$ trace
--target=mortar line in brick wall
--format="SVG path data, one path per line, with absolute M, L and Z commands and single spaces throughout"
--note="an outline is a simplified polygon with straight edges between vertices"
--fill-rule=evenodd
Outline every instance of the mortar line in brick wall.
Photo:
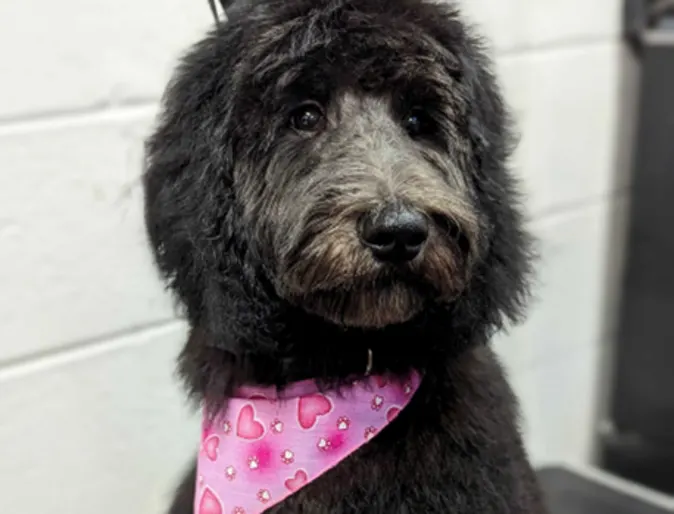
M 546 221 L 556 218 L 565 216 L 571 213 L 578 212 L 606 203 L 620 201 L 629 197 L 630 186 L 627 185 L 614 188 L 602 194 L 573 201 L 546 208 L 532 213 L 530 217 L 531 221 L 536 222 L 545 220 Z
M 75 125 L 81 125 L 101 121 L 126 119 L 131 117 L 152 115 L 158 106 L 157 100 L 145 100 L 131 103 L 98 105 L 72 109 L 56 110 L 47 111 L 40 113 L 21 115 L 10 117 L 0 117 L 0 136 Z
M 112 120 L 119 116 L 132 115 L 137 112 L 156 108 L 158 104 L 157 98 L 132 98 L 123 101 L 103 102 L 83 107 L 68 109 L 53 109 L 38 113 L 20 114 L 12 116 L 0 117 L 0 135 L 9 134 L 65 124 L 98 120 L 99 117 L 112 116 Z M 600 36 L 590 36 L 571 39 L 565 39 L 538 44 L 525 44 L 503 49 L 491 48 L 495 59 L 517 57 L 522 57 L 550 52 L 587 48 L 620 42 L 619 33 Z
M 504 49 L 492 48 L 492 55 L 497 59 L 504 58 L 534 56 L 541 54 L 584 49 L 592 49 L 596 47 L 606 46 L 621 43 L 620 34 L 617 33 L 613 35 L 595 36 L 589 36 L 572 39 L 560 40 L 552 41 L 539 44 L 523 44 L 505 48 Z
M 26 375 L 39 370 L 87 358 L 104 353 L 132 346 L 137 343 L 139 338 L 157 332 L 167 331 L 184 326 L 184 322 L 175 318 L 171 318 L 139 325 L 66 344 L 58 347 L 36 352 L 5 360 L 0 362 L 0 383 L 8 379 Z

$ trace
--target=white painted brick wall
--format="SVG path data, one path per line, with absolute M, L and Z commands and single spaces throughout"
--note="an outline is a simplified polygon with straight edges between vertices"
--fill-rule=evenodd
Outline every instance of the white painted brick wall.
M 173 358 L 184 337 L 184 327 L 173 319 L 172 306 L 156 276 L 143 240 L 139 183 L 141 142 L 150 125 L 158 99 L 175 59 L 211 22 L 206 3 L 192 0 L 45 1 L 0 2 L 0 163 L 0 477 L 0 511 L 27 514 L 66 512 L 70 514 L 135 512 L 159 513 L 177 474 L 197 445 L 198 429 L 173 378 Z M 611 217 L 626 206 L 616 194 L 621 185 L 615 172 L 619 79 L 620 0 L 465 0 L 468 15 L 492 38 L 502 81 L 519 121 L 522 141 L 514 163 L 529 192 L 532 226 L 543 242 L 540 284 L 528 323 L 495 341 L 523 403 L 527 442 L 535 461 L 591 459 L 598 361 L 604 337 L 602 327 L 606 265 L 611 248 L 608 228 Z

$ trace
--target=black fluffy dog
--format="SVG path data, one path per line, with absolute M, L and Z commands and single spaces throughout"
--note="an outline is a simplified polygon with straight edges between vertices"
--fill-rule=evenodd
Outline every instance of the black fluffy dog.
M 270 510 L 274 513 L 475 514 L 542 514 L 545 510 L 518 431 L 516 403 L 500 366 L 487 344 L 493 333 L 521 316 L 527 295 L 531 242 L 523 229 L 516 184 L 505 165 L 511 149 L 507 112 L 480 44 L 450 4 L 421 0 L 241 0 L 228 13 L 228 20 L 188 52 L 167 90 L 159 126 L 147 145 L 146 220 L 157 263 L 184 308 L 192 330 L 178 364 L 191 395 L 209 409 L 220 409 L 234 389 L 243 384 L 284 385 L 312 377 L 328 388 L 363 374 L 371 350 L 374 373 L 399 375 L 415 368 L 425 377 L 411 404 L 382 433 L 341 464 Z M 194 470 L 179 489 L 172 513 L 192 513 Z

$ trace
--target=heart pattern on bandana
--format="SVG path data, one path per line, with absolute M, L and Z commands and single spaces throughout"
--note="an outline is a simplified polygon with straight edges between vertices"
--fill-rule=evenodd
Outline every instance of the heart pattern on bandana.
M 312 394 L 312 395 L 301 397 L 298 403 L 298 420 L 301 427 L 306 430 L 311 429 L 316 423 L 318 417 L 326 415 L 330 413 L 332 408 L 332 404 L 328 398 L 321 394 Z
M 218 456 L 218 451 L 220 440 L 218 436 L 212 435 L 205 440 L 203 444 L 203 450 L 208 458 L 208 459 L 212 461 L 216 461 Z
M 265 429 L 262 423 L 255 419 L 255 411 L 252 405 L 246 405 L 241 410 L 237 422 L 237 427 L 236 432 L 239 437 L 250 440 L 255 440 L 260 438 L 264 435 Z
M 293 492 L 299 489 L 308 482 L 308 477 L 305 471 L 300 469 L 295 473 L 294 477 L 285 480 L 285 485 L 288 490 Z
M 219 499 L 211 489 L 207 487 L 202 494 L 197 513 L 200 514 L 224 514 L 222 505 Z
M 383 388 L 387 383 L 388 381 L 387 377 L 383 376 L 375 376 L 375 380 L 379 388 Z
M 401 409 L 399 407 L 395 406 L 390 408 L 389 408 L 387 412 L 387 419 L 390 423 L 398 415 Z
M 216 413 L 204 413 L 201 450 L 199 454 L 194 510 L 195 514 L 262 514 L 335 466 L 384 430 L 411 401 L 421 382 L 421 376 L 414 372 L 400 380 L 375 376 L 362 379 L 339 391 L 320 391 L 314 381 L 306 381 L 291 385 L 281 393 L 271 388 L 246 387 L 247 393 L 229 398 L 226 408 Z

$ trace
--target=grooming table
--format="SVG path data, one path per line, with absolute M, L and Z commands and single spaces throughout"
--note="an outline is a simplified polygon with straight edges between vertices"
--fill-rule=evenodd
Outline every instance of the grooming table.
M 559 467 L 550 467 L 539 470 L 538 474 L 551 514 L 674 514 L 674 498 L 669 497 L 596 470 L 584 470 Z

